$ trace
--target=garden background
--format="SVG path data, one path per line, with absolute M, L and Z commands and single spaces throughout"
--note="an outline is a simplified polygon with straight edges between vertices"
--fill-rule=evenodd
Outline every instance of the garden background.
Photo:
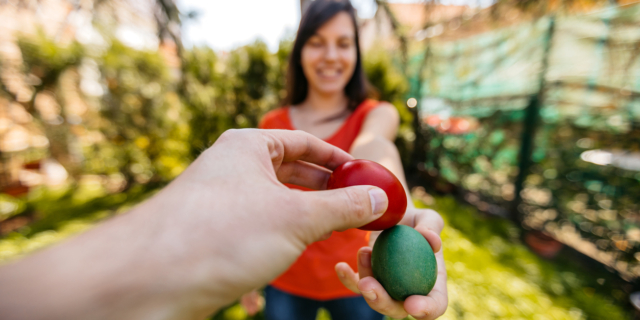
M 375 17 L 359 21 L 363 39 L 365 72 L 382 99 L 394 103 L 403 120 L 397 142 L 417 206 L 438 209 L 447 223 L 443 235 L 450 303 L 444 319 L 628 319 L 637 315 L 629 297 L 638 290 L 640 231 L 639 211 L 640 91 L 640 6 L 622 1 L 512 1 L 499 1 L 488 7 L 444 4 L 436 1 L 397 4 L 378 1 Z M 0 262 L 5 263 L 89 229 L 97 222 L 125 212 L 175 178 L 226 129 L 255 127 L 263 113 L 278 106 L 284 95 L 284 75 L 292 39 L 284 38 L 275 52 L 259 40 L 230 51 L 215 51 L 205 46 L 183 47 L 180 27 L 199 13 L 181 12 L 172 0 L 142 1 L 113 0 L 87 1 L 50 0 L 46 1 L 5 1 L 0 6 L 2 21 L 0 40 Z M 141 48 L 118 34 L 124 24 L 145 34 L 151 45 Z M 234 305 L 211 317 L 218 319 L 251 319 L 240 306 Z

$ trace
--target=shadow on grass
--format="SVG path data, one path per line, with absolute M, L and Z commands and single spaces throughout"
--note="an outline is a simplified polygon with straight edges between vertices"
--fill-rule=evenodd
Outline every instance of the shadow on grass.
M 35 200 L 28 202 L 28 207 L 35 216 L 35 220 L 29 226 L 26 232 L 22 232 L 27 238 L 40 232 L 58 229 L 62 223 L 72 220 L 78 219 L 105 218 L 124 211 L 141 202 L 161 188 L 157 185 L 134 185 L 125 192 L 95 196 L 90 194 L 90 192 L 79 192 L 74 188 L 70 188 L 60 195 L 56 195 L 55 192 L 42 191 L 45 194 L 39 195 Z
M 624 282 L 613 274 L 586 269 L 576 261 L 571 261 L 563 254 L 553 261 L 544 260 L 533 253 L 520 241 L 520 230 L 508 220 L 484 216 L 471 206 L 460 204 L 452 197 L 436 198 L 435 203 L 429 207 L 439 212 L 445 220 L 445 224 L 459 232 L 461 237 L 468 239 L 475 247 L 486 250 L 489 255 L 484 262 L 480 256 L 474 262 L 466 261 L 468 272 L 485 272 L 485 267 L 491 267 L 498 264 L 509 272 L 541 290 L 555 305 L 569 310 L 569 314 L 575 318 L 590 319 L 630 319 L 633 312 L 626 295 L 619 286 Z M 453 253 L 447 256 L 447 247 L 445 247 L 445 258 L 449 264 L 447 270 L 453 269 L 451 273 L 455 274 L 456 263 L 470 259 Z M 443 240 L 453 232 L 444 231 Z M 417 206 L 428 207 L 421 203 L 415 202 Z M 545 310 L 539 310 L 541 314 L 545 314 Z

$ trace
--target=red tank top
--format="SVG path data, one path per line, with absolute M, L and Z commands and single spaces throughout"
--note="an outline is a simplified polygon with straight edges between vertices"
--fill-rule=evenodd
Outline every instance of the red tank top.
M 334 266 L 340 262 L 347 262 L 353 269 L 357 271 L 357 251 L 362 247 L 368 245 L 369 237 L 369 232 L 356 229 L 350 229 L 343 232 L 334 232 L 329 239 L 311 244 L 288 270 L 273 281 L 271 285 L 279 289 L 292 294 L 318 300 L 326 300 L 356 296 L 353 292 L 342 285 L 335 272 Z M 345 121 L 343 125 L 330 137 L 325 141 L 347 152 L 358 135 L 367 114 L 373 109 L 378 106 L 378 102 L 374 100 L 364 100 Z M 280 129 L 295 130 L 289 117 L 289 108 L 285 107 L 271 111 L 265 115 L 259 125 L 260 129 Z M 302 187 L 287 184 L 287 187 L 302 190 L 310 190 Z

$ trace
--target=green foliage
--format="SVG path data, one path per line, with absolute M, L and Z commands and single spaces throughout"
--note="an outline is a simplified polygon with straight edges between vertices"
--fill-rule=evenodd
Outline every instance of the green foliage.
M 261 116 L 268 110 L 276 106 L 284 85 L 283 75 L 278 73 L 285 68 L 286 44 L 281 44 L 280 49 L 275 55 L 269 53 L 265 44 L 259 41 L 253 44 L 245 46 L 231 52 L 225 58 L 220 58 L 209 48 L 194 48 L 185 52 L 183 68 L 184 76 L 179 92 L 184 105 L 188 112 L 190 132 L 189 145 L 191 159 L 196 157 L 207 148 L 225 131 L 232 128 L 243 128 L 256 127 Z
M 575 124 L 574 119 L 559 119 L 552 121 L 546 120 L 536 138 L 536 149 L 533 156 L 535 163 L 527 180 L 525 190 L 541 190 L 553 196 L 543 203 L 531 196 L 525 197 L 523 208 L 528 221 L 538 227 L 571 229 L 595 244 L 601 250 L 614 254 L 619 260 L 629 264 L 636 275 L 640 274 L 638 262 L 634 254 L 640 250 L 640 227 L 637 222 L 637 218 L 640 213 L 640 206 L 637 199 L 640 192 L 640 174 L 636 171 L 623 168 L 624 162 L 620 161 L 611 165 L 600 165 L 585 161 L 580 157 L 591 149 L 630 153 L 640 151 L 640 127 L 623 129 L 608 127 L 606 119 L 596 120 L 589 126 Z M 553 215 L 545 214 L 545 210 L 555 210 Z
M 6 194 L 0 194 L 0 221 L 1 221 L 21 213 L 25 210 L 26 206 L 24 200 L 17 198 L 11 196 Z
M 22 38 L 19 42 L 28 72 L 33 73 L 47 85 L 60 106 L 60 123 L 41 122 L 52 145 L 50 152 L 76 179 L 82 174 L 120 175 L 126 180 L 126 189 L 134 184 L 163 183 L 178 175 L 186 166 L 228 129 L 257 127 L 259 120 L 265 112 L 278 106 L 285 96 L 286 70 L 292 43 L 284 40 L 275 54 L 270 53 L 263 42 L 258 41 L 220 56 L 209 48 L 197 47 L 183 51 L 181 70 L 170 70 L 160 52 L 139 50 L 128 47 L 113 38 L 102 51 L 86 50 L 77 42 L 63 47 L 41 34 L 37 37 Z M 415 136 L 408 125 L 412 118 L 403 103 L 407 87 L 404 77 L 398 72 L 388 55 L 378 51 L 365 59 L 365 69 L 379 91 L 382 99 L 394 103 L 403 118 L 398 144 L 403 159 L 408 159 L 410 143 Z M 59 82 L 65 70 L 78 71 L 83 78 L 87 68 L 98 74 L 94 84 L 101 88 L 102 94 L 81 96 L 89 107 L 80 120 L 67 114 L 67 90 Z M 76 79 L 77 91 L 82 92 L 80 83 L 86 79 Z M 32 114 L 38 119 L 38 114 L 34 108 Z M 73 148 L 80 146 L 80 153 Z
M 104 98 L 98 101 L 100 115 L 88 119 L 90 129 L 98 129 L 104 136 L 103 143 L 86 145 L 84 150 L 88 157 L 87 172 L 105 174 L 121 173 L 129 183 L 135 181 L 140 183 L 166 181 L 176 176 L 187 166 L 186 158 L 188 129 L 185 123 L 181 122 L 181 107 L 179 99 L 174 91 L 170 73 L 161 55 L 157 52 L 135 50 L 115 41 L 97 61 L 108 91 Z
M 19 230 L 0 238 L 0 263 L 18 258 L 36 250 L 56 243 L 68 237 L 87 230 L 104 219 L 125 211 L 153 194 L 155 190 L 142 186 L 137 186 L 124 193 L 109 194 L 100 183 L 94 181 L 81 183 L 75 187 L 69 186 L 58 189 L 39 188 L 29 194 L 26 204 L 33 213 L 35 222 Z
M 288 63 L 289 56 L 292 50 L 293 42 L 284 40 L 280 42 L 278 50 L 275 54 L 276 62 L 276 66 L 273 70 L 271 81 L 272 83 L 273 89 L 276 94 L 279 101 L 283 101 L 286 96 L 286 83 Z
M 52 39 L 47 38 L 44 32 L 40 31 L 33 37 L 20 36 L 17 43 L 21 51 L 24 63 L 25 71 L 32 74 L 42 81 L 35 86 L 45 86 L 50 85 L 56 82 L 61 73 L 69 67 L 78 65 L 81 59 L 85 54 L 85 49 L 79 43 L 75 42 L 65 46 L 60 45 Z
M 485 199 L 489 199 L 491 203 L 506 205 L 514 198 L 514 184 L 518 171 L 518 158 L 522 126 L 519 121 L 522 117 L 523 110 L 505 112 L 499 111 L 478 119 L 479 127 L 471 132 L 459 135 L 453 135 L 440 132 L 433 128 L 426 128 L 424 134 L 429 137 L 426 148 L 427 152 L 425 165 L 426 169 L 438 173 L 447 181 L 453 184 L 459 185 Z
M 222 89 L 216 86 L 221 82 L 221 76 L 216 69 L 219 63 L 216 54 L 209 48 L 202 48 L 196 47 L 191 50 L 185 51 L 183 59 L 183 81 L 181 89 L 181 94 L 184 105 L 189 112 L 190 136 L 189 153 L 190 157 L 195 159 L 199 154 L 212 144 L 225 127 L 230 127 L 231 120 L 225 118 L 230 117 L 218 104 Z

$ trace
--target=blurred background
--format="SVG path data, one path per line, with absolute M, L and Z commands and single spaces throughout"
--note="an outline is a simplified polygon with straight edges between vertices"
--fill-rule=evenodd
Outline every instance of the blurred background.
M 462 0 L 399 1 L 352 0 L 358 12 L 365 72 L 384 100 L 394 103 L 403 121 L 397 141 L 416 205 L 437 209 L 448 223 L 442 235 L 449 279 L 449 307 L 442 319 L 638 319 L 640 254 L 640 3 L 630 0 Z M 287 59 L 301 14 L 309 0 L 250 1 L 140 0 L 0 0 L 0 259 L 1 264 L 85 230 L 103 219 L 126 211 L 175 178 L 226 129 L 255 127 L 262 114 L 278 106 L 284 95 L 284 77 Z M 250 317 L 239 305 L 231 305 L 211 319 L 262 319 L 262 313 Z M 318 319 L 330 319 L 323 311 Z

